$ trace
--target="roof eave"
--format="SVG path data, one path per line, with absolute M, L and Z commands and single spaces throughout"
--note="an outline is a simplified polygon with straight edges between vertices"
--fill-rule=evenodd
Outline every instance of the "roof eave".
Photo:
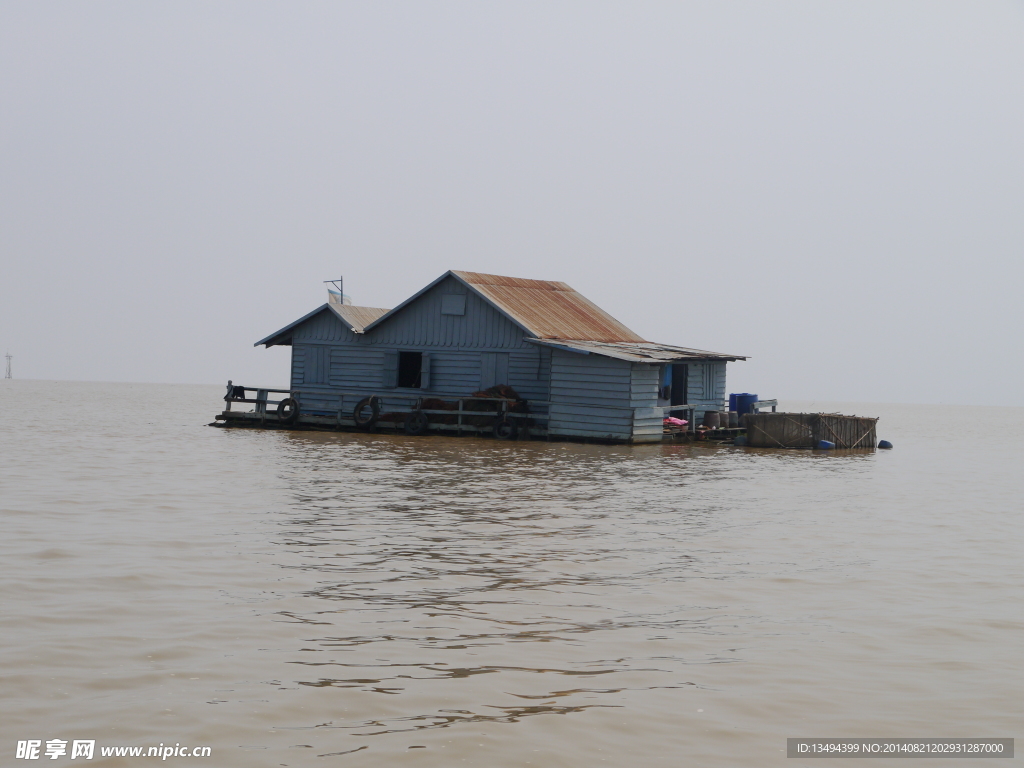
M 298 325 L 314 316 L 330 306 L 329 304 L 323 304 L 307 314 L 255 343 L 254 346 L 258 346 L 266 344 L 268 348 L 277 344 L 273 340 L 292 329 Z
M 629 343 L 617 342 L 594 342 L 589 340 L 526 338 L 527 342 L 580 354 L 595 354 L 615 359 L 647 364 L 662 364 L 676 362 L 695 362 L 699 361 L 730 362 L 749 359 L 747 357 L 687 348 L 674 348 L 683 352 L 675 357 L 643 357 L 644 351 L 638 344 L 635 351 L 629 349 Z M 622 350 L 608 347 L 613 345 L 622 345 Z M 655 346 L 660 346 L 652 342 L 643 342 Z M 672 354 L 667 350 L 663 350 L 662 354 Z M 590 345 L 609 345 L 607 346 L 588 346 Z M 580 345 L 587 345 L 583 349 Z M 668 347 L 673 345 L 659 345 Z

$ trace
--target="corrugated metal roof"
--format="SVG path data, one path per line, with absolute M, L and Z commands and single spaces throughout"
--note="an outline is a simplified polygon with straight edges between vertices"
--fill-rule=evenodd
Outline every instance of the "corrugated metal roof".
M 635 362 L 659 363 L 672 361 L 701 360 L 733 361 L 748 359 L 742 356 L 648 342 L 616 320 L 565 283 L 526 279 L 454 270 L 446 273 L 391 310 L 338 304 L 326 304 L 255 344 L 291 343 L 283 336 L 290 330 L 319 312 L 329 308 L 357 334 L 376 327 L 388 316 L 396 313 L 448 277 L 452 275 L 533 336 L 525 341 L 582 353 L 593 353 Z
M 365 327 L 378 318 L 390 311 L 389 309 L 337 304 L 329 304 L 330 308 L 356 333 L 362 333 Z
M 266 345 L 268 347 L 283 343 L 290 343 L 290 336 L 288 339 L 280 338 L 293 328 L 325 310 L 332 310 L 353 332 L 362 333 L 365 326 L 388 312 L 390 310 L 380 308 L 360 307 L 349 305 L 337 305 L 328 303 L 321 306 L 279 330 L 256 342 L 254 346 Z
M 610 342 L 645 342 L 642 338 L 563 282 L 533 280 L 453 270 L 451 273 L 474 289 L 539 339 L 568 339 Z
M 627 342 L 612 343 L 569 339 L 530 339 L 532 343 L 585 354 L 593 353 L 633 362 L 660 363 L 675 361 L 700 360 L 726 361 L 747 360 L 744 356 L 720 353 L 648 342 L 631 343 Z

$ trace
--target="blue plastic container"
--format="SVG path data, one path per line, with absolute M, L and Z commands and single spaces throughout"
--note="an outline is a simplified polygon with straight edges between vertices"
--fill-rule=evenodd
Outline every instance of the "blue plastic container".
M 817 448 L 821 450 L 826 450 L 835 449 L 836 447 L 835 443 L 830 441 L 824 440 L 823 439 L 818 441 Z
M 759 398 L 757 394 L 745 393 L 733 393 L 729 395 L 729 410 L 733 410 L 742 415 L 751 412 L 753 403 L 757 402 Z

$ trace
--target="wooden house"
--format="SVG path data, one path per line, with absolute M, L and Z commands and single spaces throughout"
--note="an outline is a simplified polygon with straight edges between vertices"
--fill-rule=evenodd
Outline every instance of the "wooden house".
M 700 412 L 726 410 L 726 363 L 746 358 L 648 342 L 564 283 L 450 270 L 391 310 L 327 303 L 255 344 L 292 346 L 291 385 L 303 413 L 340 413 L 366 396 L 391 397 L 417 395 L 440 398 L 465 397 L 498 384 L 507 384 L 531 404 L 531 413 L 544 417 L 547 435 L 635 443 L 661 441 L 663 417 L 672 405 L 690 405 Z

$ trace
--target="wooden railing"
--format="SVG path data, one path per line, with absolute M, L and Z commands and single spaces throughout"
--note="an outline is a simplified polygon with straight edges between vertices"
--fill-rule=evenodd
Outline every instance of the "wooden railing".
M 226 404 L 225 410 L 230 412 L 232 403 L 248 403 L 257 405 L 254 410 L 258 413 L 266 413 L 266 405 L 278 405 L 282 400 L 268 400 L 269 393 L 293 395 L 299 394 L 299 390 L 292 390 L 246 387 L 234 384 L 229 380 L 227 387 L 228 391 L 224 398 Z M 250 391 L 256 392 L 256 398 L 246 398 L 244 394 Z
M 441 393 L 426 393 L 408 394 L 389 391 L 384 394 L 376 394 L 328 389 L 321 391 L 315 389 L 283 389 L 261 388 L 236 385 L 229 381 L 227 393 L 224 398 L 226 411 L 230 411 L 233 403 L 255 404 L 254 413 L 264 414 L 268 412 L 267 407 L 279 405 L 285 398 L 274 400 L 269 399 L 269 394 L 283 394 L 298 400 L 301 412 L 312 415 L 319 414 L 331 414 L 343 419 L 342 413 L 352 410 L 363 400 L 369 397 L 376 397 L 380 402 L 380 411 L 387 413 L 405 413 L 420 412 L 429 415 L 441 415 L 456 416 L 456 427 L 464 427 L 463 416 L 487 416 L 548 421 L 548 414 L 532 410 L 538 407 L 546 408 L 551 404 L 547 401 L 519 400 L 507 398 L 466 396 L 457 398 Z M 422 402 L 432 399 L 458 403 L 457 409 L 423 409 Z M 470 401 L 474 403 L 489 402 L 498 405 L 494 410 L 481 410 L 464 407 Z M 337 406 L 333 408 L 310 406 L 309 402 L 337 401 Z M 514 406 L 520 403 L 528 403 L 529 411 L 514 411 Z M 251 391 L 257 395 L 253 398 L 244 396 Z M 346 398 L 352 401 L 350 407 L 346 408 Z

